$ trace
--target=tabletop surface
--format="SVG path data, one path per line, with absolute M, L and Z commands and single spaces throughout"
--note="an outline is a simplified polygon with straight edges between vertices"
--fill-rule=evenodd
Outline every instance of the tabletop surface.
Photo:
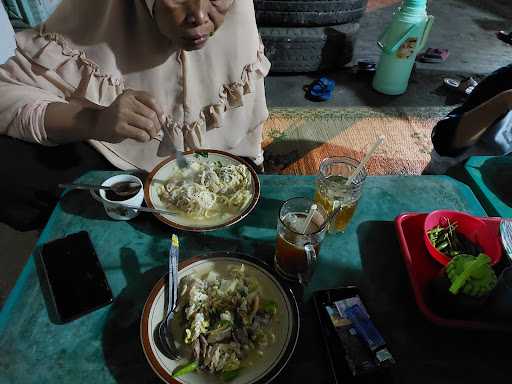
M 471 181 L 470 185 L 476 195 L 490 216 L 512 217 L 512 156 L 474 156 L 469 158 L 464 167 Z
M 63 196 L 41 236 L 34 252 L 0 314 L 0 382 L 15 383 L 80 382 L 117 383 L 146 383 L 159 381 L 145 360 L 139 340 L 139 319 L 147 296 L 153 285 L 166 271 L 168 236 L 173 230 L 145 213 L 128 222 L 111 221 L 106 215 L 103 208 L 84 191 L 70 191 Z M 402 259 L 393 221 L 401 213 L 411 211 L 422 212 L 445 208 L 460 210 L 483 216 L 485 212 L 467 186 L 446 176 L 382 176 L 367 178 L 362 197 L 351 223 L 343 234 L 328 235 L 322 244 L 318 266 L 305 298 L 315 290 L 353 284 L 359 286 L 368 309 L 398 363 L 393 370 L 393 382 L 416 383 L 467 382 L 467 378 L 482 375 L 489 383 L 507 378 L 502 368 L 506 358 L 496 350 L 502 342 L 510 344 L 511 338 L 507 336 L 439 328 L 428 322 L 417 309 Z M 115 298 L 114 303 L 63 326 L 52 323 L 49 318 L 33 261 L 39 247 L 46 242 L 82 230 L 88 231 L 105 270 Z M 251 254 L 268 261 L 273 255 L 278 211 L 282 201 L 295 196 L 313 196 L 314 177 L 262 175 L 261 179 L 261 197 L 254 211 L 241 222 L 227 229 L 204 233 L 178 233 L 181 240 L 181 259 L 211 251 L 237 251 Z M 304 319 L 298 348 L 277 382 L 329 382 L 322 343 L 308 300 L 302 306 Z M 92 172 L 81 178 L 81 182 L 98 182 L 110 176 L 112 172 Z

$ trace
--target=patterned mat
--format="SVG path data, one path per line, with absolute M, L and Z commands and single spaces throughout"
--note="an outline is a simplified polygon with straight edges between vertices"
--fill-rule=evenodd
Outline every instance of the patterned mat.
M 366 167 L 370 175 L 388 175 L 392 174 L 419 175 L 429 162 L 432 146 L 430 138 L 431 131 L 436 122 L 450 111 L 451 107 L 422 107 L 380 108 L 358 107 L 320 109 L 293 107 L 291 108 L 271 108 L 269 120 L 265 124 L 263 143 L 265 154 L 265 172 L 270 173 L 305 175 L 316 174 L 321 160 L 328 156 L 346 156 L 361 160 L 366 152 L 381 134 L 385 137 L 385 141 L 370 160 Z

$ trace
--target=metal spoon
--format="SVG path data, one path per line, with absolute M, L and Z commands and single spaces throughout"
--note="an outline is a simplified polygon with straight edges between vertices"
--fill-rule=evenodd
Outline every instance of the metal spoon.
M 81 189 L 88 190 L 97 190 L 101 189 L 106 190 L 111 190 L 116 194 L 123 197 L 134 195 L 139 191 L 141 187 L 140 183 L 133 181 L 122 181 L 108 186 L 88 184 L 82 183 L 69 183 L 59 184 L 60 189 L 61 188 Z
M 342 204 L 337 199 L 334 204 L 335 208 L 329 213 L 327 217 L 321 225 L 319 230 L 321 230 L 331 222 L 334 218 L 340 211 L 342 208 Z
M 174 339 L 171 330 L 171 324 L 174 317 L 174 312 L 177 303 L 178 273 L 179 243 L 178 238 L 174 233 L 171 240 L 171 246 L 169 252 L 169 263 L 168 286 L 168 302 L 167 311 L 164 318 L 157 326 L 154 332 L 157 337 L 157 345 L 163 354 L 169 358 L 174 360 L 178 358 L 180 354 L 174 342 Z
M 165 215 L 169 215 L 173 216 L 177 214 L 174 212 L 163 209 L 145 207 L 141 206 L 129 205 L 122 202 L 118 202 L 104 199 L 96 193 L 94 189 L 90 190 L 92 196 L 96 201 L 107 204 L 111 206 L 117 206 L 121 208 L 132 209 L 144 212 L 157 213 Z

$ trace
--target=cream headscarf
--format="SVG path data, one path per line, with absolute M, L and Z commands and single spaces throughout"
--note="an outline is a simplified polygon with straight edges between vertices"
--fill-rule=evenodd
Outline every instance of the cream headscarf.
M 158 100 L 165 112 L 167 124 L 161 136 L 145 144 L 128 139 L 118 144 L 94 141 L 90 142 L 115 165 L 123 169 L 133 168 L 150 169 L 164 156 L 169 155 L 169 141 L 181 149 L 201 148 L 217 148 L 256 159 L 261 156 L 261 124 L 267 117 L 263 80 L 269 68 L 256 27 L 252 0 L 235 0 L 221 27 L 201 50 L 189 52 L 175 49 L 170 41 L 160 34 L 152 17 L 154 0 L 64 0 L 39 31 L 29 30 L 18 33 L 16 37 L 18 50 L 16 56 L 2 68 L 12 78 L 10 82 L 19 86 L 27 85 L 42 92 L 41 99 L 49 101 L 76 99 L 107 107 L 127 88 L 150 92 Z M 1 107 L 0 124 L 7 124 L 19 114 L 20 104 L 13 101 L 10 105 L 17 106 L 18 110 Z M 51 145 L 43 132 L 29 134 L 31 140 Z M 38 100 L 33 94 L 26 97 L 28 101 Z M 30 69 L 31 73 L 16 75 L 16 71 L 26 72 Z M 0 88 L 3 80 L 0 72 Z

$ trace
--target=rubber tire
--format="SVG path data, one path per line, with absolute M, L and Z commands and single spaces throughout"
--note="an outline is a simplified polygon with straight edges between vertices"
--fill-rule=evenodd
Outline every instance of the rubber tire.
M 254 0 L 256 19 L 259 26 L 277 26 L 281 27 L 292 26 L 318 26 L 337 25 L 357 21 L 363 16 L 367 4 L 367 0 L 301 0 L 286 1 L 280 0 L 275 1 L 271 0 Z
M 265 54 L 271 62 L 271 72 L 277 73 L 315 72 L 342 67 L 352 60 L 353 50 L 356 35 L 359 29 L 359 23 L 349 23 L 335 26 L 300 28 L 259 27 L 259 31 L 265 47 Z

